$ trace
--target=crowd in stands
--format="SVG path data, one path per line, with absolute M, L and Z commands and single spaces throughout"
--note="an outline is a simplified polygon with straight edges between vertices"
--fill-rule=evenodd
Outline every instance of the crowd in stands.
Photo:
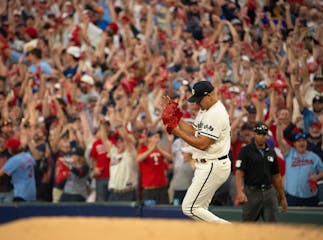
M 318 198 L 320 188 L 318 172 L 322 171 L 323 75 L 323 2 L 319 0 L 240 0 L 23 0 L 1 1 L 0 12 L 0 170 L 10 157 L 22 151 L 29 151 L 35 161 L 32 173 L 23 177 L 35 179 L 36 192 L 34 197 L 20 199 L 52 202 L 71 201 L 140 201 L 147 204 L 180 204 L 193 176 L 194 164 L 184 142 L 166 133 L 161 121 L 161 113 L 165 96 L 176 100 L 184 113 L 183 118 L 191 122 L 199 110 L 197 104 L 190 104 L 186 100 L 191 94 L 191 87 L 199 80 L 211 81 L 230 114 L 232 133 L 232 146 L 230 156 L 232 163 L 232 173 L 227 182 L 213 198 L 213 204 L 232 205 L 235 193 L 234 179 L 235 163 L 241 147 L 250 142 L 254 133 L 253 126 L 258 121 L 263 121 L 270 127 L 267 143 L 275 147 L 287 193 L 298 198 Z M 0 201 L 12 201 L 16 196 L 10 177 L 5 173 L 0 179 Z M 305 140 L 302 146 L 312 153 L 303 158 L 293 157 L 296 150 L 289 152 L 300 138 Z M 291 172 L 290 168 L 305 169 L 309 175 Z M 321 160 L 313 167 L 313 157 L 316 164 L 317 157 Z M 319 205 L 317 200 L 312 205 Z

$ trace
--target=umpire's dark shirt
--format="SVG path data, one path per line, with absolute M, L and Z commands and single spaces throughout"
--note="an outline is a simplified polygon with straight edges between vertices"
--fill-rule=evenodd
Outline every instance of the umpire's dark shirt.
M 279 174 L 279 170 L 276 153 L 273 148 L 272 148 L 267 145 L 265 149 L 263 149 L 263 155 L 257 147 L 256 147 L 255 143 L 253 138 L 251 143 L 243 147 L 240 151 L 238 159 L 236 162 L 236 169 L 240 170 L 244 172 L 244 183 L 249 186 L 253 186 L 270 185 L 272 184 L 272 175 Z

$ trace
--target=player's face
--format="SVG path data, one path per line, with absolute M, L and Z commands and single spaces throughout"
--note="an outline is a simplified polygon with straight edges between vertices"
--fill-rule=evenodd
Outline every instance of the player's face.
M 196 103 L 200 108 L 200 109 L 204 110 L 209 108 L 209 102 L 208 100 L 210 95 L 209 94 L 205 96 L 201 99 L 201 101 Z

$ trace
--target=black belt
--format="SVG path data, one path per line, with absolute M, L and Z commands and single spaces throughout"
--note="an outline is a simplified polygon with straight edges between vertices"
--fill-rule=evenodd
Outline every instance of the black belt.
M 225 156 L 221 156 L 221 157 L 217 159 L 219 160 L 223 160 L 228 158 L 230 156 L 226 155 L 223 155 Z
M 218 158 L 217 158 L 213 160 L 220 160 L 224 160 L 228 158 L 228 155 L 223 155 L 225 156 L 222 156 Z M 206 163 L 207 161 L 207 159 L 197 159 L 198 162 L 202 163 Z M 212 160 L 214 159 L 210 159 L 211 160 Z
M 247 187 L 251 190 L 257 190 L 264 191 L 268 190 L 272 188 L 272 185 L 269 185 L 264 184 L 260 185 L 247 185 Z

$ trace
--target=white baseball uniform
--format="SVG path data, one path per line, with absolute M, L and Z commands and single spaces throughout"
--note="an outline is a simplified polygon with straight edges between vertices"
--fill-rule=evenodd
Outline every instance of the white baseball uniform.
M 231 170 L 231 164 L 228 155 L 230 148 L 230 133 L 231 129 L 230 125 L 229 116 L 224 106 L 221 101 L 217 101 L 214 105 L 207 110 L 200 110 L 192 126 L 196 129 L 195 136 L 198 137 L 202 135 L 213 139 L 216 141 L 206 150 L 201 150 L 192 147 L 192 157 L 197 160 L 196 167 L 192 183 L 187 192 L 182 204 L 182 209 L 185 214 L 199 221 L 216 222 L 226 223 L 227 221 L 216 216 L 208 210 L 209 205 L 215 192 L 228 178 Z

